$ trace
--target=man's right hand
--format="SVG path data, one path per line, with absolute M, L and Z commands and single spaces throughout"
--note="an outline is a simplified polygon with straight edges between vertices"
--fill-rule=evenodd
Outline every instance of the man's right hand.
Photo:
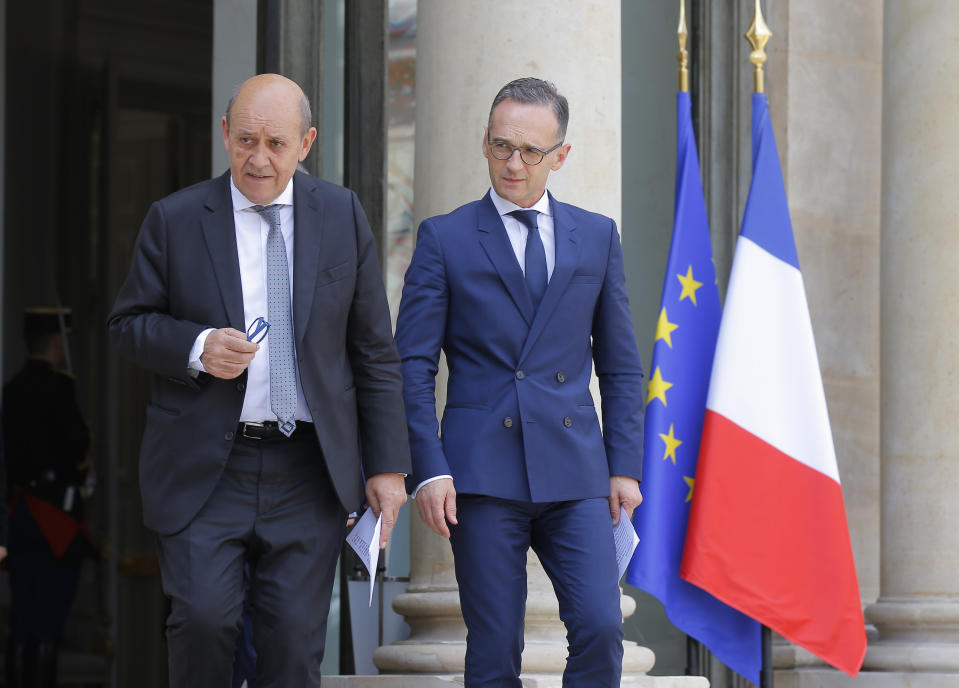
M 246 334 L 231 328 L 221 328 L 210 332 L 206 339 L 200 360 L 206 372 L 218 378 L 231 379 L 238 377 L 248 366 L 259 348 L 258 344 L 248 341 Z
M 415 500 L 418 511 L 422 520 L 431 530 L 444 537 L 449 538 L 450 534 L 447 522 L 456 525 L 456 492 L 451 478 L 441 478 L 422 486 L 417 492 Z

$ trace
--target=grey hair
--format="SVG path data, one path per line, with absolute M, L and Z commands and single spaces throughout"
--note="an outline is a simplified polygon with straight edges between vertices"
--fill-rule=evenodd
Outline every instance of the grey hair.
M 558 142 L 564 142 L 569 118 L 569 109 L 567 99 L 558 91 L 553 83 L 532 77 L 523 77 L 512 81 L 502 87 L 493 100 L 489 116 L 489 125 L 491 125 L 493 112 L 500 103 L 509 100 L 519 103 L 545 106 L 551 108 L 556 117 L 558 125 L 557 130 Z
M 301 125 L 301 134 L 305 135 L 312 123 L 312 114 L 309 100 L 305 94 L 301 92 L 300 102 L 299 103 L 302 122 Z M 243 83 L 235 85 L 226 108 L 225 117 L 228 129 L 230 125 L 231 112 Z

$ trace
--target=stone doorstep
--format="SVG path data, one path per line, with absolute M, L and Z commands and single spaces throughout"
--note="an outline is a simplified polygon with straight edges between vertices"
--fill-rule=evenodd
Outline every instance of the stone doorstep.
M 462 675 L 372 675 L 368 676 L 323 676 L 323 688 L 460 688 L 465 685 Z M 706 678 L 681 676 L 672 677 L 664 676 L 627 676 L 622 679 L 621 688 L 709 688 L 709 683 Z M 562 688 L 562 678 L 557 675 L 547 675 L 525 674 L 521 676 L 523 688 Z
M 72 650 L 60 650 L 58 658 L 58 684 L 62 686 L 87 685 L 107 685 L 109 678 L 109 663 L 103 655 L 79 652 Z M 5 652 L 0 651 L 0 677 L 5 676 L 5 669 L 6 659 Z
M 959 688 L 959 674 L 926 673 L 922 672 L 874 672 L 864 671 L 859 673 L 855 679 L 835 670 L 814 668 L 789 671 L 775 670 L 775 688 Z

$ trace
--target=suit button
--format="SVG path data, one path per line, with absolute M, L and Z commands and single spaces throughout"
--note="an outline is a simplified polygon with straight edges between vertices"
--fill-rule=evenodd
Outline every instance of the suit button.
M 572 426 L 573 422 L 572 418 L 568 416 L 564 417 L 563 422 L 564 426 L 568 428 Z
M 525 378 L 525 374 L 523 370 L 517 370 L 515 374 L 516 379 L 521 380 Z
M 511 428 L 513 425 L 513 419 L 510 417 L 505 417 L 503 421 L 503 424 L 505 428 Z
M 225 440 L 229 441 L 233 440 L 234 436 L 234 432 L 229 432 L 225 433 L 224 438 Z
M 556 380 L 560 383 L 564 383 L 566 379 L 564 373 L 561 372 L 557 372 L 556 376 Z
M 245 384 L 242 382 L 238 382 L 236 385 L 236 389 L 241 392 L 245 390 Z

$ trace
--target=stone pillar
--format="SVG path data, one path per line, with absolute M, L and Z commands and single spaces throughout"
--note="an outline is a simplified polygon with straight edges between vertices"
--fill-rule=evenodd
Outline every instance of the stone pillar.
M 481 3 L 451 3 L 444 0 L 419 0 L 417 34 L 415 205 L 416 222 L 481 197 L 490 186 L 486 163 L 480 151 L 491 100 L 502 85 L 520 76 L 535 76 L 553 81 L 569 100 L 571 112 L 567 138 L 573 149 L 564 168 L 550 177 L 550 189 L 563 200 L 619 218 L 621 201 L 621 76 L 619 0 L 595 0 L 559 3 L 543 0 L 520 3 L 498 0 Z M 462 674 L 465 648 L 465 628 L 461 616 L 450 547 L 444 539 L 427 531 L 416 515 L 412 517 L 411 582 L 407 593 L 394 599 L 394 608 L 405 616 L 412 630 L 409 640 L 379 648 L 373 658 L 377 666 L 385 672 Z M 533 553 L 528 566 L 528 591 L 524 674 L 562 674 L 567 653 L 565 634 L 551 585 Z M 654 665 L 652 651 L 627 642 L 623 673 L 643 674 Z M 625 616 L 631 614 L 636 604 L 629 598 L 622 599 Z M 443 397 L 444 384 L 438 381 L 438 397 Z
M 786 3 L 768 3 L 767 21 L 774 35 L 769 44 L 766 84 L 789 200 L 789 206 L 819 355 L 862 602 L 869 605 L 879 596 L 880 444 L 880 213 L 882 152 L 882 3 L 860 0 L 838 3 L 827 0 L 805 0 Z M 802 685 L 832 686 L 843 677 L 806 650 L 774 636 L 774 660 L 777 687 L 790 688 L 794 681 L 806 681 Z
M 954 77 L 959 71 L 959 4 L 946 0 L 886 0 L 884 22 L 882 204 L 881 239 L 881 547 L 880 598 L 865 613 L 879 631 L 879 641 L 869 646 L 865 669 L 903 676 L 897 684 L 885 679 L 882 685 L 959 685 L 959 503 L 954 494 L 959 481 L 959 425 L 955 420 L 959 366 L 959 340 L 953 335 L 959 318 L 959 233 L 959 197 L 954 184 L 959 175 L 959 129 L 954 125 L 959 99 Z

